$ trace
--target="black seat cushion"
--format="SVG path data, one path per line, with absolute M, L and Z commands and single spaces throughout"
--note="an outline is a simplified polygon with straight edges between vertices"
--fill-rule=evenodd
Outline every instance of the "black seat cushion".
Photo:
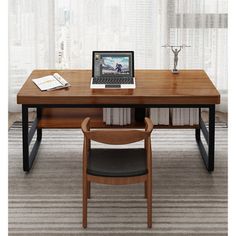
M 126 177 L 142 175 L 147 174 L 146 152 L 145 149 L 91 149 L 89 154 L 87 170 L 87 173 L 91 175 L 101 176 L 114 177 Z

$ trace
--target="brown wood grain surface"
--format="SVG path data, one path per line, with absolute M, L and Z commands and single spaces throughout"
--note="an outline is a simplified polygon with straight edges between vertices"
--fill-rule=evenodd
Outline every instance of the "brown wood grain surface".
M 118 128 L 122 127 L 127 128 L 142 128 L 145 126 L 144 122 L 139 122 L 132 120 L 131 124 L 122 126 L 118 125 L 106 125 L 103 121 L 102 116 L 103 118 L 102 108 L 42 108 L 42 116 L 39 121 L 38 128 L 80 128 L 82 122 L 85 117 L 90 117 L 91 119 L 90 126 L 93 128 Z M 188 129 L 196 128 L 199 126 L 197 125 L 192 126 L 188 125 L 183 125 L 173 126 L 170 120 L 170 125 L 155 125 L 155 128 L 175 128 Z
M 170 70 L 135 70 L 136 85 L 136 89 L 90 89 L 91 70 L 34 70 L 26 81 L 17 95 L 17 103 L 20 104 L 89 104 L 169 104 L 220 104 L 220 95 L 219 93 L 207 75 L 203 70 L 181 70 L 179 74 L 172 74 Z M 71 84 L 70 88 L 52 91 L 46 91 L 42 92 L 32 81 L 32 79 L 37 78 L 55 73 L 56 71 L 58 73 L 63 77 Z

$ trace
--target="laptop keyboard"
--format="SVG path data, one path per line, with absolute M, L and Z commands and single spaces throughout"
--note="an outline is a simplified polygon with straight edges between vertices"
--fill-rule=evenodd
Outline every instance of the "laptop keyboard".
M 116 85 L 123 84 L 133 84 L 134 82 L 133 78 L 131 77 L 113 78 L 115 77 L 101 77 L 95 78 L 94 76 L 93 80 L 93 84 L 102 84 L 113 85 L 118 84 Z

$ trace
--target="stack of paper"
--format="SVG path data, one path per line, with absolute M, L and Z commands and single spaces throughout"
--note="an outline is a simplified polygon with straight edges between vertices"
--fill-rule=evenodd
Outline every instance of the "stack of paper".
M 152 121 L 154 125 L 158 125 L 159 120 L 158 119 L 158 115 L 159 111 L 158 108 L 150 108 L 150 118 Z
M 169 108 L 151 108 L 150 111 L 150 117 L 154 125 L 169 125 Z
M 159 124 L 162 125 L 169 125 L 169 108 L 159 108 Z
M 103 122 L 104 122 L 108 125 L 126 125 L 131 124 L 131 108 L 103 108 Z
M 199 124 L 199 109 L 197 108 L 190 108 L 190 123 L 188 124 L 193 125 Z
M 199 123 L 199 112 L 198 108 L 173 108 L 172 110 L 171 108 L 171 113 L 172 125 L 181 125 L 179 126 L 188 125 L 194 125 Z
M 154 125 L 169 125 L 170 113 L 171 115 L 172 125 L 177 126 L 191 125 L 195 125 L 199 124 L 199 109 L 197 108 L 171 108 L 173 109 L 165 108 L 151 108 L 150 111 L 150 117 Z M 131 108 L 103 108 L 103 122 L 104 122 L 108 125 L 126 125 L 131 124 Z
M 112 124 L 111 123 L 111 110 L 107 108 L 103 108 L 103 122 L 104 122 L 108 125 Z

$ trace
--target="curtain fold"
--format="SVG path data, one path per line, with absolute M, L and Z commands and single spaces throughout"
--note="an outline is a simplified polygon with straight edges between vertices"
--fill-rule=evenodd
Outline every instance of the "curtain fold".
M 135 69 L 173 69 L 173 54 L 170 50 L 160 47 L 166 43 L 178 45 L 183 44 L 192 46 L 184 49 L 179 53 L 178 69 L 205 69 L 222 96 L 222 105 L 216 108 L 227 112 L 227 0 L 162 0 L 158 1 L 153 0 L 58 0 L 10 0 L 9 5 L 9 110 L 14 112 L 21 109 L 16 103 L 16 94 L 32 70 L 40 68 L 57 68 L 90 69 L 92 65 L 92 50 L 135 50 Z
M 169 0 L 169 6 L 171 6 L 168 17 L 170 19 L 168 28 L 170 29 L 169 38 L 169 43 L 179 45 L 184 44 L 192 46 L 182 50 L 179 55 L 179 61 L 178 68 L 194 69 L 192 68 L 200 69 L 204 69 L 207 73 L 216 87 L 217 87 L 221 94 L 221 104 L 217 106 L 218 110 L 226 112 L 227 110 L 228 73 L 227 62 L 227 34 L 228 32 L 227 27 L 228 23 L 227 18 L 227 0 L 201 0 L 197 1 L 193 0 Z M 171 50 L 170 52 L 170 57 L 173 57 Z
M 55 46 L 54 33 L 54 0 L 42 0 L 38 1 L 32 0 L 10 0 L 9 3 L 9 84 L 9 111 L 20 111 L 21 107 L 16 104 L 16 96 L 19 90 L 33 69 L 54 68 L 55 66 L 54 51 Z

